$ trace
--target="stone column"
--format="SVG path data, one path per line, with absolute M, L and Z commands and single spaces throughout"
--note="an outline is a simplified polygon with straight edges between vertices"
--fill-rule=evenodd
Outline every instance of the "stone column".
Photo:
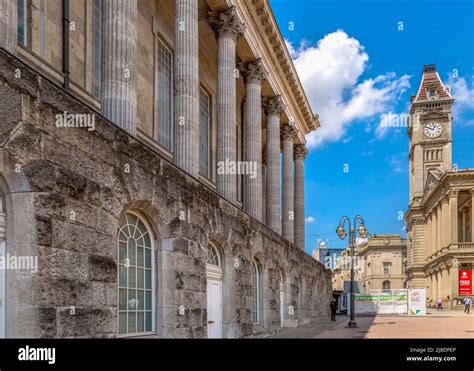
M 438 223 L 437 218 L 438 220 L 437 212 L 436 208 L 433 208 L 432 212 L 433 216 L 433 225 L 432 238 L 433 254 L 435 254 L 438 250 L 437 241 L 438 227 Z
M 281 131 L 283 144 L 282 185 L 282 221 L 283 237 L 289 241 L 294 243 L 294 196 L 295 198 L 294 189 L 294 166 L 293 151 L 294 153 L 293 143 L 296 133 L 295 127 L 291 125 L 285 125 Z
M 437 292 L 438 298 L 437 296 L 436 300 L 443 297 L 442 287 L 443 277 L 442 270 L 440 267 L 437 273 Z
M 459 293 L 459 262 L 455 259 L 453 259 L 452 264 L 450 271 L 450 281 L 452 298 L 458 297 Z
M 120 127 L 132 134 L 136 134 L 136 117 L 137 95 L 136 86 L 137 66 L 136 62 L 137 54 L 137 0 L 108 0 L 103 2 L 103 58 L 102 63 L 103 67 L 102 84 L 102 111 L 103 115 Z
M 223 197 L 232 202 L 236 202 L 237 198 L 237 177 L 234 171 L 229 171 L 230 167 L 236 167 L 236 148 L 237 144 L 236 131 L 236 79 L 239 75 L 236 72 L 236 45 L 238 37 L 244 33 L 244 25 L 238 18 L 234 5 L 226 11 L 221 13 L 216 17 L 211 16 L 209 21 L 217 33 L 218 41 L 218 70 L 217 93 L 217 190 Z
M 267 200 L 266 196 L 267 174 L 267 164 L 266 157 L 267 149 L 265 145 L 262 150 L 262 223 L 267 224 L 266 214 L 266 210 Z
M 459 242 L 466 242 L 466 210 L 464 207 L 461 212 L 462 214 L 461 218 L 462 222 L 461 231 L 461 235 L 459 239 Z
M 471 211 L 470 215 L 471 231 L 471 242 L 474 243 L 474 190 L 471 190 L 471 207 L 470 211 Z
M 295 244 L 302 249 L 305 250 L 305 215 L 304 192 L 304 162 L 308 152 L 308 150 L 304 144 L 297 144 L 294 149 L 294 177 L 295 181 L 294 190 L 294 226 Z
M 457 244 L 458 242 L 458 193 L 459 192 L 455 191 L 449 194 L 449 201 L 450 221 L 451 219 L 450 227 L 451 243 Z
M 437 223 L 438 221 L 437 230 L 437 237 L 436 235 L 437 241 L 437 245 L 438 251 L 441 251 L 443 247 L 442 240 L 442 231 L 443 227 L 442 222 L 443 219 L 442 212 L 440 205 L 438 205 L 437 208 Z
M 427 257 L 431 256 L 432 254 L 431 238 L 432 230 L 432 214 L 430 213 L 427 218 L 426 237 L 426 243 Z
M 244 158 L 248 168 L 256 170 L 256 174 L 244 174 L 244 210 L 257 220 L 262 221 L 262 161 L 261 157 L 262 151 L 262 126 L 261 122 L 262 112 L 262 106 L 261 95 L 262 81 L 268 77 L 260 58 L 254 62 L 249 64 L 243 72 L 245 77 L 246 87 L 245 129 Z
M 433 299 L 434 301 L 434 282 L 433 275 L 431 272 L 429 275 L 429 289 L 427 290 L 428 292 L 428 303 L 430 303 Z
M 17 36 L 17 0 L 0 0 L 0 47 L 5 49 L 12 54 L 16 54 Z
M 448 209 L 448 202 L 447 198 L 444 197 L 441 202 L 442 202 L 442 209 L 443 221 L 442 225 L 443 231 L 443 246 L 445 247 L 449 247 L 450 239 L 448 225 L 449 214 Z
M 266 218 L 267 226 L 276 232 L 281 234 L 280 191 L 280 116 L 284 109 L 280 96 L 276 96 L 268 101 L 266 106 L 267 116 L 267 142 L 266 146 L 267 150 L 266 154 L 267 166 L 266 203 Z
M 199 171 L 199 69 L 198 30 L 198 2 L 194 0 L 175 0 L 175 34 L 174 57 L 174 153 L 175 164 L 193 176 L 198 176 Z

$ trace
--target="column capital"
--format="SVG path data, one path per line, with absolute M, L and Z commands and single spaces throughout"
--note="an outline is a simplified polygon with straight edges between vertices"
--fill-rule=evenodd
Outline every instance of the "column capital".
M 226 36 L 231 37 L 236 40 L 244 33 L 245 29 L 245 25 L 239 18 L 237 14 L 235 5 L 230 7 L 230 8 L 222 12 L 217 15 L 209 14 L 209 22 L 218 37 Z
M 308 149 L 307 149 L 305 144 L 296 144 L 294 147 L 294 159 L 297 160 L 302 160 L 304 161 L 308 153 Z
M 282 140 L 288 140 L 293 141 L 296 136 L 297 132 L 294 126 L 292 125 L 286 124 L 281 130 L 281 134 Z
M 285 106 L 283 103 L 280 95 L 270 98 L 267 102 L 265 106 L 266 113 L 267 115 L 274 114 L 279 116 L 285 110 Z
M 459 193 L 459 191 L 457 190 L 450 190 L 449 194 L 448 192 L 448 197 L 451 198 L 457 198 Z
M 260 83 L 268 78 L 268 74 L 264 66 L 261 58 L 259 58 L 254 61 L 249 63 L 245 66 L 241 66 L 240 69 L 247 83 L 248 82 L 256 82 Z

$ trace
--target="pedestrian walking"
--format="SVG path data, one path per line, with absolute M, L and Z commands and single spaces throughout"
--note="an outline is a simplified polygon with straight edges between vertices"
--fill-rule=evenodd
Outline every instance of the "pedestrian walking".
M 440 310 L 442 311 L 443 310 L 442 305 L 442 300 L 440 297 L 437 302 L 437 308 L 438 312 Z
M 472 299 L 468 296 L 463 300 L 464 308 L 464 313 L 470 314 L 470 307 L 472 304 Z
M 331 317 L 331 321 L 336 321 L 336 315 L 337 303 L 335 298 L 333 298 L 330 303 Z

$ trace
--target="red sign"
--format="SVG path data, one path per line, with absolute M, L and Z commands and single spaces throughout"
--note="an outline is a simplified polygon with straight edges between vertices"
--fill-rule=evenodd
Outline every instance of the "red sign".
M 459 294 L 462 295 L 472 295 L 472 270 L 459 270 Z

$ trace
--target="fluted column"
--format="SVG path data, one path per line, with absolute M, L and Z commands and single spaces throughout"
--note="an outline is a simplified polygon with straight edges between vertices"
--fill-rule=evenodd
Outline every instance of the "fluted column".
M 295 127 L 291 125 L 285 125 L 282 130 L 283 151 L 282 178 L 282 222 L 283 236 L 289 241 L 294 243 L 294 221 L 295 217 L 294 212 L 294 174 L 293 141 L 296 135 Z
M 444 248 L 449 246 L 450 239 L 448 227 L 448 222 L 449 216 L 448 207 L 449 209 L 448 201 L 446 197 L 444 197 L 441 201 L 442 212 L 443 218 L 442 229 L 443 227 L 443 244 Z
M 471 190 L 470 194 L 471 196 L 471 201 L 470 216 L 471 234 L 470 238 L 470 242 L 474 242 L 474 190 Z
M 432 210 L 433 216 L 433 233 L 432 237 L 433 249 L 433 254 L 435 254 L 438 250 L 437 242 L 438 226 L 438 217 L 436 208 L 433 208 L 433 212 Z
M 236 43 L 239 36 L 243 34 L 244 30 L 244 24 L 239 20 L 234 5 L 226 11 L 221 13 L 216 17 L 210 17 L 210 22 L 217 34 L 218 40 L 218 70 L 217 93 L 217 183 L 217 189 L 220 194 L 231 202 L 235 202 L 237 198 L 237 177 L 235 171 L 228 171 L 236 166 L 236 146 L 237 142 L 236 133 Z
M 5 49 L 14 55 L 15 53 L 17 42 L 17 0 L 0 0 L 0 47 Z
M 455 191 L 449 194 L 449 204 L 450 218 L 451 222 L 450 225 L 450 229 L 451 243 L 457 244 L 459 242 L 458 237 L 458 192 Z
M 295 244 L 302 249 L 305 250 L 305 215 L 304 192 L 304 162 L 308 152 L 308 150 L 304 144 L 297 144 L 294 149 L 294 177 L 295 181 L 294 196 L 294 206 L 295 210 L 294 217 L 294 224 Z
M 266 206 L 267 202 L 266 195 L 267 173 L 267 167 L 266 154 L 267 150 L 265 145 L 262 150 L 262 193 L 261 191 L 262 197 L 262 222 L 266 224 L 267 223 L 266 214 Z
M 244 158 L 248 167 L 256 170 L 256 174 L 244 174 L 244 210 L 259 221 L 262 220 L 262 167 L 261 151 L 262 153 L 261 126 L 262 108 L 261 93 L 262 81 L 267 78 L 267 74 L 264 68 L 262 61 L 259 59 L 254 62 L 249 64 L 243 71 L 246 84 L 246 94 L 245 125 Z
M 198 176 L 199 170 L 199 63 L 198 36 L 198 2 L 194 0 L 175 0 L 175 34 L 174 57 L 174 151 L 175 163 L 181 168 L 194 176 Z
M 438 221 L 437 230 L 437 247 L 438 251 L 441 251 L 443 247 L 442 240 L 442 231 L 443 227 L 442 220 L 443 219 L 441 206 L 439 204 L 436 209 L 437 209 L 437 223 Z
M 102 93 L 102 113 L 110 120 L 130 133 L 135 135 L 136 129 L 136 114 L 137 98 L 136 85 L 137 67 L 136 63 L 137 53 L 137 0 L 108 0 L 103 2 L 103 70 Z
M 268 101 L 266 106 L 267 118 L 267 130 L 266 157 L 267 165 L 266 188 L 266 222 L 268 227 L 274 231 L 281 234 L 281 220 L 280 197 L 280 116 L 284 109 L 284 106 L 280 96 L 276 96 Z
M 427 230 L 426 237 L 426 251 L 427 249 L 426 255 L 427 257 L 433 255 L 433 245 L 431 241 L 431 236 L 433 232 L 433 217 L 431 213 L 430 213 L 426 219 L 427 220 L 426 229 Z

